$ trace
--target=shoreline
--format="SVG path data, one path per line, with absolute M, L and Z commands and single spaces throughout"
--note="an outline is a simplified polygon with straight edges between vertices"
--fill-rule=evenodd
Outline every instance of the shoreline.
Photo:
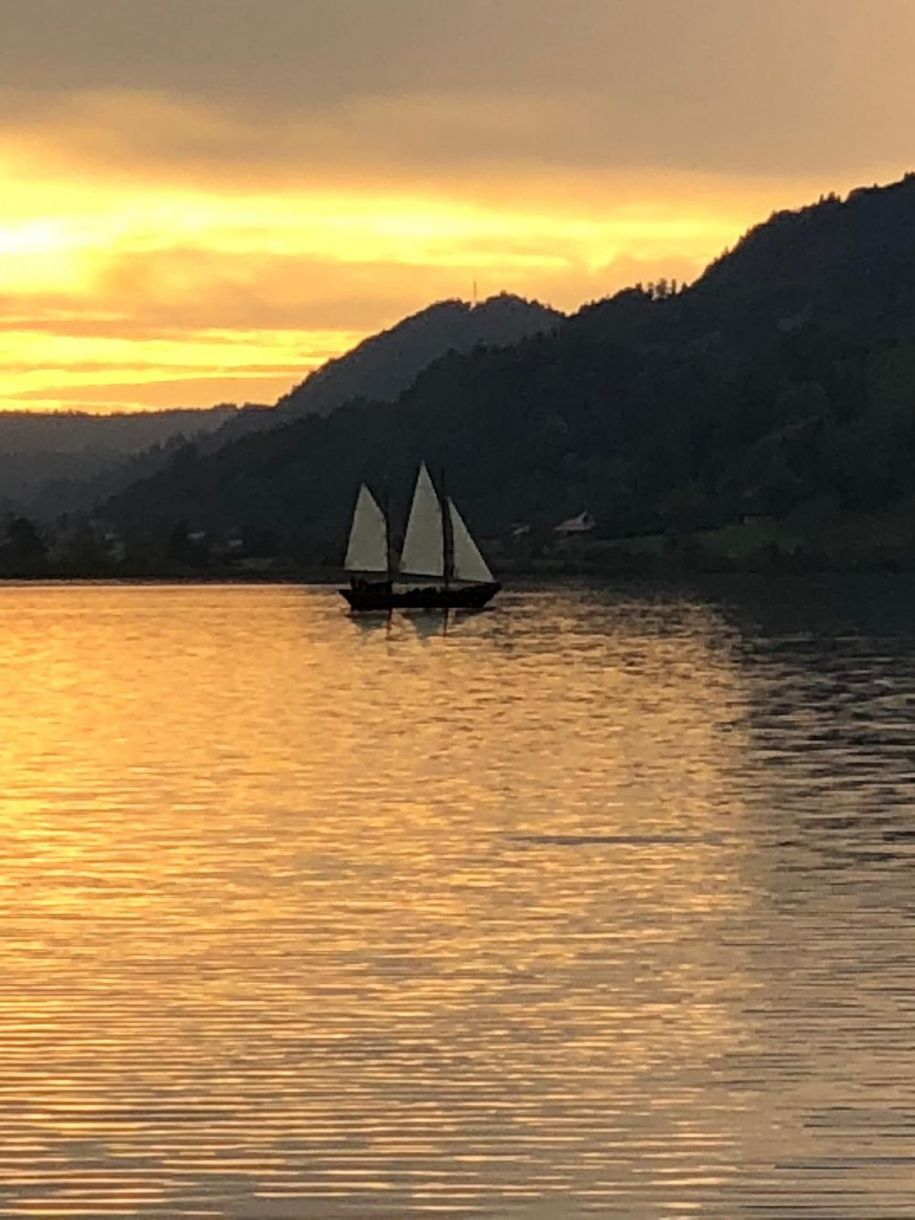
M 681 586 L 717 582 L 775 580 L 800 583 L 841 578 L 869 579 L 874 577 L 915 578 L 915 568 L 857 566 L 791 570 L 783 568 L 689 570 L 675 568 L 645 571 L 602 569 L 537 570 L 509 571 L 501 573 L 502 591 L 575 585 Z M 248 573 L 219 572 L 105 573 L 79 573 L 40 572 L 0 575 L 0 587 L 49 586 L 265 586 L 296 586 L 342 588 L 347 585 L 348 577 L 305 568 L 299 572 Z

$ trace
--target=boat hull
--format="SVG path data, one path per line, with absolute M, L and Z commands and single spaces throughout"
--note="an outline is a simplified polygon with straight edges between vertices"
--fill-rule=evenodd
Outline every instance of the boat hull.
M 497 594 L 501 587 L 498 582 L 474 584 L 460 587 L 427 586 L 396 590 L 385 581 L 338 590 L 354 611 L 363 612 L 396 609 L 430 608 L 457 609 L 481 609 Z

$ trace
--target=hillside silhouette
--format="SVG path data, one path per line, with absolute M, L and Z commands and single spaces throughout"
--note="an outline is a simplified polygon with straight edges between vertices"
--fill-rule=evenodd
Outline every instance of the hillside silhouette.
M 0 502 L 48 520 L 63 512 L 84 511 L 126 487 L 161 470 L 177 447 L 191 441 L 208 454 L 246 434 L 273 428 L 311 413 L 326 414 L 354 397 L 392 402 L 432 362 L 450 351 L 467 352 L 478 346 L 509 346 L 528 335 L 552 329 L 565 318 L 560 312 L 504 292 L 475 306 L 454 299 L 434 304 L 358 344 L 353 350 L 325 363 L 273 405 L 222 405 L 205 410 L 182 409 L 107 415 L 15 412 L 0 414 Z
M 421 457 L 446 473 L 475 533 L 506 551 L 519 526 L 550 549 L 554 524 L 587 507 L 598 526 L 581 545 L 581 555 L 659 552 L 664 563 L 834 565 L 915 566 L 915 176 L 890 186 L 857 190 L 844 200 L 831 196 L 798 211 L 778 213 L 753 229 L 686 290 L 666 283 L 632 287 L 510 347 L 487 346 L 442 355 L 395 398 L 366 400 L 364 380 L 355 401 L 318 415 L 320 376 L 287 396 L 313 413 L 257 435 L 243 436 L 210 455 L 185 445 L 163 470 L 111 499 L 103 511 L 138 547 L 149 546 L 179 519 L 208 536 L 243 530 L 270 538 L 275 554 L 300 562 L 336 564 L 359 479 L 390 488 L 397 518 Z
M 44 412 L 12 411 L 0 412 L 0 499 L 44 517 L 85 505 L 159 469 L 171 448 L 214 431 L 240 411 L 235 406 L 223 404 L 206 410 L 174 409 L 101 415 L 78 412 Z
M 449 352 L 466 353 L 479 346 L 510 347 L 529 336 L 551 330 L 565 319 L 560 312 L 505 292 L 474 306 L 458 299 L 439 302 L 407 318 L 391 328 L 365 340 L 343 357 L 332 359 L 278 401 L 276 409 L 283 422 L 310 414 L 324 415 L 348 401 L 359 398 L 391 402 L 408 388 L 422 370 Z
M 326 415 L 347 402 L 362 399 L 380 403 L 395 401 L 426 367 L 449 352 L 470 352 L 477 346 L 508 347 L 533 334 L 550 331 L 565 319 L 563 313 L 505 292 L 475 305 L 456 299 L 435 303 L 370 337 L 340 357 L 329 360 L 279 399 L 273 409 L 246 411 L 229 420 L 212 439 L 209 449 L 216 448 L 246 433 L 280 426 L 311 414 Z

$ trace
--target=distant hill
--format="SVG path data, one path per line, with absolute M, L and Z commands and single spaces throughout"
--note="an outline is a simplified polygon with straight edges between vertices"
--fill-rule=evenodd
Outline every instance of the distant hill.
M 113 492 L 116 486 L 95 482 L 144 450 L 165 445 L 175 438 L 197 438 L 218 428 L 239 409 L 228 404 L 205 410 L 180 409 L 101 415 L 74 412 L 46 413 L 19 411 L 0 412 L 0 500 L 41 515 L 49 504 L 52 511 L 61 511 L 85 500 L 85 486 L 91 485 L 95 497 Z M 140 470 L 133 470 L 133 479 L 150 472 L 152 464 L 147 461 Z M 131 481 L 129 474 L 115 485 L 120 487 Z
M 778 212 L 750 230 L 734 250 L 713 262 L 691 292 L 691 309 L 697 321 L 713 320 L 731 330 L 773 323 L 783 330 L 797 330 L 815 322 L 847 331 L 864 327 L 867 334 L 892 333 L 915 327 L 915 280 L 912 275 L 915 252 L 915 175 L 911 174 L 893 185 L 854 189 L 844 202 L 834 193 L 801 210 Z M 721 302 L 728 301 L 728 318 L 721 317 Z
M 442 301 L 406 318 L 393 327 L 364 341 L 344 356 L 329 361 L 276 403 L 284 423 L 309 414 L 325 415 L 343 403 L 361 398 L 379 402 L 392 402 L 414 382 L 419 373 L 448 352 L 466 353 L 479 346 L 509 348 L 529 336 L 553 330 L 565 319 L 561 312 L 510 294 L 500 294 L 474 306 L 459 300 Z
M 653 547 L 677 562 L 742 562 L 751 551 L 762 563 L 915 566 L 915 175 L 891 186 L 854 191 L 845 201 L 830 196 L 800 211 L 778 213 L 752 230 L 686 291 L 662 284 L 633 287 L 513 346 L 448 353 L 427 367 L 394 402 L 357 401 L 227 445 L 214 455 L 186 447 L 164 471 L 112 498 L 106 510 L 140 545 L 181 517 L 200 530 L 253 529 L 273 538 L 278 554 L 336 564 L 359 479 L 390 485 L 398 519 L 419 458 L 447 468 L 449 488 L 462 504 L 474 532 L 507 545 L 514 526 L 525 522 L 532 537 L 549 541 L 554 524 L 587 508 L 599 524 L 582 546 Z
M 384 331 L 370 337 L 340 357 L 329 360 L 281 398 L 272 410 L 243 412 L 227 422 L 212 439 L 211 450 L 246 433 L 276 427 L 311 414 L 326 415 L 347 402 L 363 399 L 375 402 L 392 402 L 406 390 L 426 367 L 450 352 L 466 353 L 479 346 L 508 347 L 533 334 L 551 331 L 565 319 L 563 313 L 505 292 L 474 306 L 460 300 L 447 300 L 433 304 Z
M 437 303 L 366 340 L 343 356 L 330 360 L 270 407 L 221 405 L 207 410 L 177 410 L 101 416 L 72 413 L 47 414 L 22 412 L 0 413 L 0 502 L 48 519 L 64 511 L 80 510 L 159 470 L 174 447 L 191 439 L 208 453 L 249 433 L 274 428 L 312 413 L 324 415 L 356 397 L 391 402 L 432 362 L 450 351 L 466 352 L 477 346 L 508 346 L 528 335 L 550 330 L 564 320 L 561 312 L 503 293 L 474 306 L 456 300 Z

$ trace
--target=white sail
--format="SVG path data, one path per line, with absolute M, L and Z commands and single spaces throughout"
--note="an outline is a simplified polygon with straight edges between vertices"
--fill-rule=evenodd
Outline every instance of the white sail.
M 444 547 L 441 505 L 425 464 L 421 463 L 407 526 L 400 564 L 400 571 L 405 574 L 442 577 L 444 573 Z
M 493 582 L 493 575 L 476 545 L 454 502 L 449 497 L 448 502 L 452 529 L 453 547 L 453 575 L 456 580 L 472 582 Z
M 344 566 L 346 570 L 358 572 L 388 572 L 388 553 L 387 524 L 383 513 L 366 485 L 361 484 L 354 512 Z

